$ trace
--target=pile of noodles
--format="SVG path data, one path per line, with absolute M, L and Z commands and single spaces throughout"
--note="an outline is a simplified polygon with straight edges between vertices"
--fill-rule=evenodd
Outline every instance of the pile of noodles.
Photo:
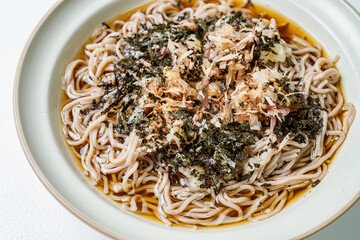
M 321 46 L 312 46 L 305 40 L 295 36 L 287 44 L 292 53 L 293 68 L 278 62 L 273 66 L 290 79 L 302 79 L 302 93 L 320 104 L 323 127 L 316 137 L 314 146 L 309 148 L 307 143 L 299 143 L 293 140 L 289 134 L 275 148 L 268 149 L 269 143 L 276 141 L 275 135 L 271 134 L 257 141 L 251 148 L 254 156 L 267 149 L 267 154 L 263 155 L 259 167 L 253 171 L 248 179 L 239 182 L 233 181 L 228 182 L 219 193 L 215 194 L 213 188 L 202 191 L 193 191 L 178 184 L 170 184 L 168 172 L 161 168 L 154 171 L 154 159 L 150 158 L 142 145 L 142 140 L 134 131 L 129 134 L 122 134 L 114 129 L 117 119 L 101 112 L 104 109 L 93 109 L 85 115 L 80 112 L 93 106 L 93 100 L 99 99 L 105 93 L 98 85 L 105 79 L 113 76 L 114 64 L 124 57 L 123 50 L 126 44 L 125 38 L 144 31 L 144 26 L 151 28 L 153 24 L 162 24 L 170 21 L 177 22 L 178 16 L 186 14 L 191 18 L 203 18 L 220 13 L 226 15 L 234 9 L 229 0 L 216 3 L 206 3 L 198 0 L 190 6 L 178 5 L 178 1 L 172 0 L 156 1 L 143 12 L 138 11 L 126 22 L 118 20 L 114 21 L 111 28 L 101 27 L 95 32 L 93 40 L 85 45 L 84 57 L 72 61 L 67 65 L 63 80 L 64 91 L 69 99 L 61 110 L 63 129 L 66 140 L 72 151 L 81 162 L 85 175 L 89 176 L 94 184 L 104 187 L 102 191 L 129 211 L 153 215 L 168 225 L 175 224 L 184 224 L 210 226 L 245 220 L 256 221 L 266 219 L 281 211 L 287 201 L 294 196 L 295 191 L 307 187 L 325 177 L 332 156 L 342 143 L 355 115 L 354 105 L 344 102 L 339 87 L 340 75 L 335 66 L 336 61 L 321 57 Z M 242 9 L 246 14 L 252 14 L 248 9 Z M 244 6 L 235 6 L 240 9 Z

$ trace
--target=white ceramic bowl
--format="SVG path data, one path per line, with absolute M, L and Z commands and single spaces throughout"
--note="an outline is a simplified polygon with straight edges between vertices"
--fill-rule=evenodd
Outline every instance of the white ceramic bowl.
M 81 0 L 58 2 L 43 19 L 31 37 L 20 60 L 14 88 L 14 106 L 15 118 L 19 136 L 24 150 L 33 169 L 47 188 L 60 202 L 77 216 L 93 227 L 115 238 L 142 239 L 170 239 L 174 240 L 193 239 L 201 240 L 222 239 L 262 239 L 266 238 L 275 239 L 301 238 L 317 231 L 334 220 L 344 212 L 359 198 L 360 182 L 360 163 L 358 155 L 360 127 L 358 114 L 348 134 L 346 141 L 339 150 L 325 178 L 316 188 L 287 207 L 278 215 L 258 223 L 242 224 L 234 227 L 203 230 L 189 230 L 167 227 L 125 212 L 115 203 L 107 198 L 84 177 L 71 155 L 61 134 L 59 112 L 59 101 L 61 89 L 61 77 L 66 65 L 83 43 L 99 24 L 112 18 L 120 13 L 139 5 L 146 1 L 114 0 L 90 1 Z M 360 43 L 360 18 L 343 0 L 323 0 L 319 1 L 307 0 L 254 0 L 254 2 L 267 6 L 281 13 L 300 25 L 320 42 L 330 56 L 340 55 L 338 66 L 341 73 L 346 99 L 354 103 L 357 109 L 360 109 Z

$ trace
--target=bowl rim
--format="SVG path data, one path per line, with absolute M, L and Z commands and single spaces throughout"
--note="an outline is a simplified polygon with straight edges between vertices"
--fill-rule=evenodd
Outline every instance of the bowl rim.
M 123 240 L 124 238 L 110 231 L 91 219 L 74 207 L 51 185 L 39 168 L 31 154 L 27 143 L 26 142 L 19 116 L 19 107 L 17 99 L 18 97 L 18 87 L 20 78 L 20 74 L 23 64 L 25 56 L 33 39 L 42 25 L 48 18 L 65 0 L 57 0 L 53 5 L 43 16 L 32 31 L 25 44 L 21 53 L 16 69 L 13 86 L 13 115 L 16 129 L 20 144 L 26 157 L 28 162 L 40 181 L 56 200 L 71 213 L 78 218 L 93 228 L 106 235 L 112 238 Z M 318 232 L 332 223 L 339 218 L 357 202 L 360 198 L 360 192 L 358 192 L 350 201 L 329 218 L 311 229 L 293 238 L 294 239 L 303 239 Z M 341 0 L 339 1 L 346 5 L 360 18 L 360 12 L 351 4 L 346 0 Z

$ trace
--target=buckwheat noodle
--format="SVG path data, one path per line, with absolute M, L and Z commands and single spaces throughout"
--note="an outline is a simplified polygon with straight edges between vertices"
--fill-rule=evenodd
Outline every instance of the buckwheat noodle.
M 143 12 L 139 11 L 133 14 L 128 21 L 115 20 L 110 27 L 105 25 L 97 29 L 92 40 L 85 45 L 84 57 L 72 61 L 67 65 L 63 78 L 63 88 L 69 100 L 61 109 L 61 116 L 65 138 L 72 151 L 80 161 L 85 175 L 89 176 L 93 184 L 102 186 L 105 194 L 129 211 L 154 215 L 167 225 L 178 224 L 201 226 L 213 226 L 245 220 L 256 221 L 268 218 L 280 212 L 289 199 L 293 197 L 296 190 L 303 189 L 323 179 L 326 174 L 331 157 L 343 142 L 355 115 L 355 110 L 353 104 L 345 102 L 339 87 L 340 75 L 335 66 L 338 57 L 332 60 L 322 57 L 320 45 L 313 46 L 303 39 L 294 36 L 286 42 L 281 43 L 293 64 L 283 61 L 275 61 L 272 65 L 272 69 L 265 73 L 266 80 L 275 71 L 290 80 L 298 83 L 296 92 L 284 96 L 282 102 L 286 102 L 291 95 L 299 94 L 309 98 L 319 104 L 320 116 L 323 121 L 319 133 L 312 139 L 306 139 L 302 142 L 295 141 L 291 133 L 279 139 L 273 131 L 274 124 L 270 123 L 267 133 L 261 139 L 255 137 L 256 142 L 248 147 L 251 151 L 252 160 L 257 159 L 258 166 L 251 165 L 246 179 L 226 181 L 218 193 L 212 188 L 192 189 L 189 184 L 171 183 L 169 171 L 156 163 L 156 159 L 143 144 L 145 137 L 141 137 L 134 128 L 129 134 L 116 130 L 121 114 L 114 108 L 104 112 L 114 98 L 114 92 L 108 92 L 109 100 L 104 102 L 102 106 L 93 106 L 104 94 L 104 88 L 100 87 L 101 83 L 114 81 L 115 65 L 121 60 L 127 58 L 128 39 L 141 35 L 148 29 L 171 22 L 180 24 L 186 14 L 187 19 L 202 19 L 216 15 L 228 16 L 235 8 L 244 15 L 254 16 L 252 12 L 245 8 L 247 1 L 242 5 L 234 5 L 229 1 L 220 1 L 216 3 L 197 1 L 188 6 L 175 0 L 164 0 L 153 3 Z M 232 41 L 238 49 L 233 51 L 227 37 L 215 35 L 205 43 L 204 47 L 211 51 L 220 44 L 229 44 L 230 53 L 212 57 L 218 62 L 232 63 L 235 54 L 242 54 L 251 59 L 254 53 L 250 51 L 241 53 L 241 49 L 250 49 L 259 40 L 251 34 L 257 26 L 264 35 L 273 35 L 267 29 L 276 27 L 275 20 L 259 19 L 255 16 L 252 20 L 254 27 L 240 33 L 238 42 Z M 166 93 L 159 93 L 161 87 L 146 90 L 167 98 L 164 104 L 185 104 L 188 99 L 178 99 L 179 94 L 174 90 L 185 92 L 188 85 L 181 89 L 178 84 Z M 235 92 L 222 94 L 213 94 L 224 105 L 236 104 Z M 192 50 L 177 56 L 176 63 L 182 62 L 189 65 L 189 56 L 193 53 Z M 271 121 L 282 121 L 281 114 L 286 117 L 287 111 L 268 116 Z M 255 67 L 253 71 L 253 78 L 261 82 L 262 71 Z M 227 72 L 229 81 L 236 81 L 238 69 Z M 204 77 L 193 89 L 205 89 L 208 83 Z M 174 43 L 168 50 L 181 48 L 178 43 Z M 183 173 L 181 181 L 191 181 Z M 255 117 L 251 113 L 243 113 L 245 117 Z M 275 148 L 268 147 L 272 143 L 277 143 Z M 244 85 L 245 92 L 252 91 Z M 257 125 L 251 125 L 252 129 L 257 129 Z M 204 68 L 204 75 L 210 73 Z M 225 66 L 220 64 L 219 69 Z

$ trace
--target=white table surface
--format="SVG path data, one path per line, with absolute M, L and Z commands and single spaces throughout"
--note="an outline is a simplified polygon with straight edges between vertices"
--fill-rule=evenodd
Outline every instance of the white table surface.
M 1 34 L 0 39 L 0 83 L 0 150 L 1 154 L 0 165 L 0 239 L 35 239 L 40 240 L 55 239 L 84 239 L 88 240 L 103 239 L 111 239 L 84 223 L 67 210 L 46 190 L 29 165 L 20 145 L 15 128 L 12 109 L 13 85 L 17 63 L 23 48 L 32 31 L 43 16 L 57 0 L 2 0 L 0 11 Z M 345 240 L 360 239 L 360 200 L 339 219 L 321 231 L 313 235 L 308 239 L 340 239 Z M 355 7 L 360 11 L 360 0 L 347 0 Z

